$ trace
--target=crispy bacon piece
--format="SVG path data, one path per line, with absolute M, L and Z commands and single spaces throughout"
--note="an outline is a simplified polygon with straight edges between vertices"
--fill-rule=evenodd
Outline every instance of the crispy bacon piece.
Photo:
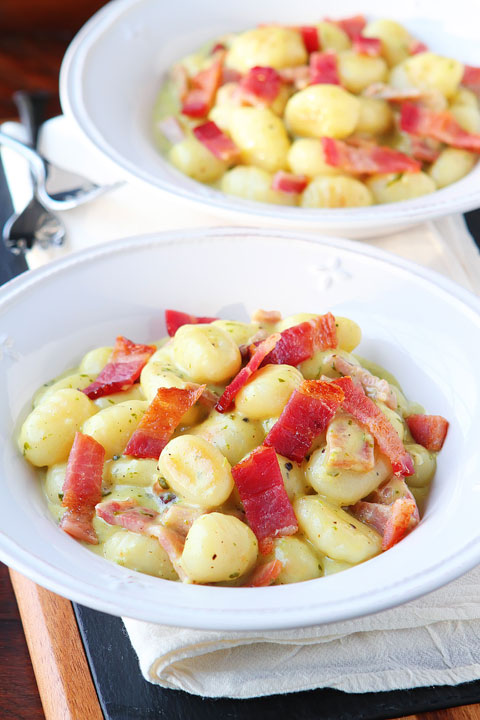
M 327 22 L 330 22 L 336 25 L 345 32 L 352 41 L 361 34 L 366 25 L 366 19 L 362 14 L 342 19 L 340 20 L 334 20 L 326 19 Z
M 258 566 L 254 571 L 245 587 L 265 587 L 270 585 L 277 579 L 283 567 L 281 560 L 275 559 L 271 561 Z
M 262 446 L 254 451 L 245 459 L 232 468 L 232 474 L 246 513 L 248 523 L 258 539 L 260 551 L 264 554 L 268 554 L 273 546 L 273 538 L 293 534 L 298 531 L 298 525 L 296 517 L 286 491 L 282 475 L 274 448 Z
M 182 312 L 170 309 L 166 309 L 165 312 L 165 320 L 167 331 L 170 337 L 174 336 L 178 328 L 186 324 L 207 324 L 219 319 L 212 317 L 199 317 Z
M 356 365 L 337 355 L 332 356 L 333 367 L 343 375 L 349 375 L 353 380 L 358 382 L 369 396 L 372 396 L 378 400 L 383 402 L 394 411 L 397 407 L 397 397 L 390 385 L 385 379 L 381 379 L 360 366 Z
M 282 84 L 282 79 L 276 70 L 271 67 L 265 67 L 255 66 L 249 70 L 247 74 L 240 80 L 240 88 L 247 96 L 252 95 L 255 99 L 260 100 L 267 105 L 271 105 L 277 97 L 280 91 Z
M 414 414 L 405 418 L 411 433 L 415 441 L 430 451 L 437 452 L 442 449 L 448 430 L 449 424 L 447 420 L 441 416 L 434 415 Z
M 332 380 L 332 382 L 342 389 L 345 395 L 343 403 L 343 409 L 354 417 L 358 422 L 367 427 L 374 437 L 381 451 L 390 459 L 394 475 L 408 476 L 414 474 L 414 468 L 412 458 L 406 450 L 395 429 L 383 413 L 371 399 L 367 397 L 361 387 L 355 384 L 350 376 Z
M 211 55 L 214 55 L 216 52 L 221 51 L 225 51 L 227 50 L 226 46 L 222 43 L 216 43 L 212 48 L 210 52 Z
M 221 83 L 222 79 L 222 71 L 225 52 L 219 52 L 217 58 L 212 63 L 210 67 L 197 73 L 190 81 L 190 87 L 183 99 L 182 113 L 190 117 L 198 118 L 205 117 L 213 106 L 217 90 Z
M 372 526 L 383 536 L 382 545 L 382 550 L 387 550 L 399 541 L 419 523 L 419 512 L 414 498 L 403 478 L 393 478 L 369 495 L 366 501 L 357 502 L 350 510 L 356 518 Z
M 417 160 L 421 162 L 432 163 L 439 157 L 441 150 L 441 144 L 437 141 L 427 138 L 419 138 L 411 135 L 410 139 L 411 155 Z
M 240 152 L 238 148 L 232 140 L 211 120 L 193 128 L 193 133 L 198 140 L 214 155 L 222 161 L 229 162 L 239 158 Z
M 280 334 L 274 333 L 268 337 L 257 346 L 253 355 L 245 367 L 241 369 L 229 385 L 228 384 L 215 407 L 218 412 L 223 413 L 227 411 L 231 406 L 236 395 L 241 389 L 250 379 L 253 374 L 257 371 L 265 357 L 273 350 L 276 344 L 280 339 Z
M 325 314 L 288 328 L 280 333 L 280 338 L 275 347 L 267 356 L 261 364 L 287 364 L 295 366 L 312 357 L 317 350 L 324 350 L 336 347 L 337 343 L 335 317 L 330 313 Z
M 308 186 L 308 178 L 304 175 L 297 175 L 280 170 L 274 174 L 272 185 L 272 189 L 289 194 L 300 194 Z
M 480 152 L 480 134 L 475 134 L 464 131 L 449 111 L 435 112 L 406 101 L 402 106 L 400 124 L 401 130 L 417 136 L 433 138 L 454 147 L 474 152 Z
M 313 52 L 310 56 L 310 84 L 330 84 L 341 85 L 338 70 L 336 51 L 328 50 L 324 52 Z
M 309 54 L 318 51 L 320 48 L 318 32 L 317 28 L 314 26 L 302 26 L 298 28 L 305 46 L 305 48 Z
M 160 387 L 154 399 L 150 404 L 133 434 L 130 438 L 125 450 L 126 455 L 144 458 L 158 458 L 163 449 L 170 439 L 174 431 L 189 408 L 193 406 L 203 393 L 206 385 L 198 385 L 191 383 L 187 387 L 181 388 L 169 387 Z
M 396 500 L 390 505 L 385 505 L 361 501 L 351 508 L 351 512 L 357 519 L 370 525 L 383 535 L 382 542 L 382 550 L 384 551 L 389 549 L 406 535 L 417 523 L 414 521 L 415 515 L 418 511 L 414 500 L 406 498 L 401 498 Z
M 410 55 L 413 55 L 428 51 L 428 46 L 424 43 L 416 39 L 412 39 L 412 41 L 410 44 L 409 51 Z
M 293 393 L 278 420 L 273 426 L 264 441 L 265 445 L 273 447 L 279 454 L 283 455 L 296 462 L 301 462 L 306 456 L 315 437 L 325 430 L 343 401 L 344 395 L 343 390 L 329 382 L 310 380 L 302 383 Z
M 118 336 L 111 356 L 108 362 L 92 384 L 82 390 L 91 400 L 129 389 L 139 377 L 142 370 L 150 357 L 156 350 L 155 346 L 136 344 L 122 336 Z
M 269 324 L 279 322 L 282 318 L 282 314 L 278 311 L 267 311 L 262 309 L 258 309 L 251 315 L 252 322 L 265 323 Z
M 77 432 L 69 455 L 65 478 L 63 486 L 63 496 L 62 505 L 67 508 L 60 522 L 60 528 L 76 539 L 92 544 L 98 544 L 98 539 L 92 524 L 95 511 L 95 506 L 100 500 L 105 449 L 95 439 L 87 435 Z
M 222 70 L 222 79 L 221 84 L 223 85 L 227 83 L 234 82 L 238 83 L 242 79 L 242 74 L 238 71 L 232 68 L 229 68 L 224 66 Z
M 480 94 L 480 67 L 476 67 L 467 65 L 464 65 L 464 72 L 461 84 L 471 90 L 477 94 Z
M 421 164 L 409 156 L 391 148 L 377 145 L 358 147 L 352 146 L 343 141 L 328 137 L 322 137 L 321 140 L 326 161 L 330 166 L 338 167 L 347 172 L 358 175 L 384 173 L 417 172 L 421 170 Z
M 214 408 L 218 400 L 218 396 L 212 391 L 207 388 L 204 388 L 203 392 L 198 401 L 199 405 L 205 408 L 209 411 Z
M 97 516 L 104 520 L 107 524 L 120 526 L 127 530 L 138 533 L 144 534 L 152 523 L 159 515 L 159 513 L 149 508 L 140 506 L 136 500 L 131 499 L 120 501 L 111 500 L 98 503 L 95 508 Z
M 370 37 L 365 37 L 361 35 L 357 35 L 353 40 L 353 48 L 355 52 L 372 57 L 377 57 L 381 56 L 382 52 L 382 44 L 380 38 Z

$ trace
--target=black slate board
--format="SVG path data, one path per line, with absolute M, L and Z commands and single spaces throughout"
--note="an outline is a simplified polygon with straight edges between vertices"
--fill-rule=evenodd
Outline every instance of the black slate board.
M 385 720 L 405 715 L 480 702 L 480 680 L 455 686 L 439 686 L 381 693 L 349 694 L 328 688 L 305 692 L 245 700 L 217 699 L 204 699 L 180 691 L 166 690 L 145 681 L 139 670 L 137 659 L 121 619 L 72 603 L 105 720 L 277 720 L 282 717 L 291 720 Z M 24 257 L 13 257 L 5 248 L 0 238 L 0 285 L 27 269 Z M 13 210 L 0 161 L 0 229 Z M 480 210 L 466 214 L 467 223 L 480 248 Z
M 166 690 L 145 681 L 138 668 L 137 658 L 120 619 L 73 603 L 75 612 L 105 720 L 277 720 L 285 718 L 289 720 L 384 720 L 405 715 L 480 702 L 480 680 L 455 686 L 438 686 L 401 691 L 359 694 L 350 694 L 328 688 L 291 694 L 244 700 L 222 699 L 204 699 L 178 690 Z

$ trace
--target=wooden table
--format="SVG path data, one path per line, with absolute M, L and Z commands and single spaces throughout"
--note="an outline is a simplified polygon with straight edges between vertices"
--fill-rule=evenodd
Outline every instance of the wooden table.
M 0 720 L 101 720 L 95 700 L 93 687 L 86 664 L 76 675 L 75 681 L 62 683 L 62 676 L 68 678 L 70 673 L 69 668 L 74 661 L 76 669 L 85 661 L 72 610 L 69 602 L 19 576 L 15 582 L 21 584 L 23 600 L 22 611 L 36 614 L 35 632 L 30 634 L 29 640 L 37 657 L 40 649 L 41 661 L 37 663 L 37 673 L 45 710 L 44 714 L 15 597 L 6 566 L 0 565 Z M 480 704 L 409 716 L 403 720 L 480 720 Z M 54 635 L 53 644 L 48 640 L 44 623 L 49 626 L 52 615 L 59 619 L 62 632 Z M 56 667 L 53 661 L 53 657 L 60 659 Z

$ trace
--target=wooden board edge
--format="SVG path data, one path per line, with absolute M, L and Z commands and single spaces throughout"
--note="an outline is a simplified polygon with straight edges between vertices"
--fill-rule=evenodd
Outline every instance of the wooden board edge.
M 72 607 L 70 601 L 39 586 L 14 570 L 10 570 L 10 576 L 16 597 L 30 655 L 46 720 L 104 720 L 102 714 Z

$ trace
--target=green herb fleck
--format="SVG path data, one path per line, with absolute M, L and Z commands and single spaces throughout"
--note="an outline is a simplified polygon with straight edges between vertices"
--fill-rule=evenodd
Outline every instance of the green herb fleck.
M 169 486 L 167 481 L 163 476 L 159 476 L 158 478 L 158 482 L 161 487 L 165 489 L 169 489 Z
M 59 492 L 58 495 L 59 500 L 62 501 L 63 501 L 64 497 L 64 493 L 63 492 Z
M 230 580 L 231 579 L 234 579 L 238 577 L 239 577 L 239 572 L 236 572 L 229 575 Z

